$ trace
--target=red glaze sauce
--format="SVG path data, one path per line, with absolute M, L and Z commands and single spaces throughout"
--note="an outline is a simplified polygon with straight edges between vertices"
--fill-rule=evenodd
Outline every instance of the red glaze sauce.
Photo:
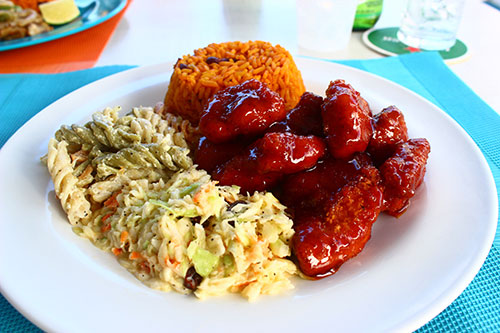
M 315 165 L 319 158 L 323 156 L 326 148 L 322 139 L 312 136 L 300 136 L 289 133 L 267 133 L 264 137 L 256 141 L 241 154 L 234 157 L 225 164 L 218 167 L 213 177 L 223 185 L 237 185 L 241 187 L 242 191 L 252 192 L 256 190 L 270 189 L 279 180 L 286 174 L 297 172 L 307 169 Z
M 292 240 L 293 251 L 297 259 L 297 263 L 304 274 L 314 277 L 323 277 L 334 273 L 348 260 L 360 253 L 371 236 L 371 229 L 381 210 L 383 192 L 378 180 L 378 171 L 373 167 L 372 172 L 375 176 L 360 175 L 344 186 L 337 192 L 331 196 L 330 200 L 326 203 L 326 217 L 305 217 L 305 221 L 295 227 L 296 232 Z
M 201 168 L 210 173 L 214 171 L 216 167 L 226 162 L 246 148 L 248 144 L 246 141 L 242 140 L 216 144 L 210 141 L 206 137 L 202 137 L 199 141 L 194 157 L 194 162 Z
M 384 194 L 384 206 L 387 213 L 394 216 L 399 216 L 407 210 L 410 200 L 415 194 L 415 190 L 420 186 L 423 181 L 426 169 L 426 165 L 430 151 L 430 143 L 425 139 L 411 139 L 406 142 L 398 144 L 396 147 L 395 153 L 380 166 L 380 170 L 385 189 Z
M 229 141 L 238 138 L 239 136 L 250 137 L 254 137 L 265 132 L 272 123 L 283 120 L 286 116 L 286 112 L 283 99 L 276 93 L 268 88 L 265 84 L 255 80 L 249 80 L 240 85 L 229 87 L 218 92 L 209 100 L 208 104 L 204 109 L 201 116 L 199 126 L 201 132 L 211 141 L 215 143 L 220 143 Z
M 333 274 L 348 260 L 360 253 L 371 236 L 371 229 L 381 210 L 397 217 L 405 211 L 418 186 L 422 183 L 430 150 L 429 143 L 424 139 L 409 139 L 403 113 L 393 105 L 373 117 L 368 104 L 352 86 L 341 80 L 332 81 L 326 91 L 326 98 L 305 92 L 296 107 L 286 114 L 281 98 L 258 81 L 250 80 L 238 86 L 227 88 L 215 94 L 204 110 L 200 122 L 200 130 L 206 136 L 201 139 L 195 154 L 195 162 L 208 171 L 222 185 L 239 185 L 242 193 L 267 190 L 272 191 L 285 205 L 294 222 L 295 235 L 292 240 L 293 255 L 302 272 L 307 276 L 319 278 Z
M 361 99 L 358 92 L 341 80 L 331 82 L 327 90 L 327 97 L 322 105 L 322 116 L 324 132 L 326 136 L 330 154 L 336 158 L 348 158 L 357 152 L 365 151 L 372 135 L 371 113 L 367 103 Z
M 253 158 L 259 163 L 257 169 L 259 173 L 276 172 L 280 172 L 284 174 L 289 174 L 298 172 L 313 167 L 319 159 L 325 154 L 326 146 L 322 139 L 314 136 L 301 136 L 290 133 L 268 133 L 261 139 L 255 142 L 255 146 L 252 151 Z
M 269 132 L 275 131 L 280 132 L 289 132 L 300 135 L 313 135 L 321 137 L 324 137 L 321 115 L 321 106 L 323 102 L 323 98 L 310 92 L 305 92 L 301 97 L 296 107 L 289 111 L 285 120 L 274 124 L 269 128 Z
M 405 120 L 402 112 L 396 106 L 389 106 L 373 117 L 372 120 L 374 131 L 368 146 L 367 150 L 374 161 L 376 165 L 380 165 L 393 154 L 396 148 L 397 144 L 405 142 L 409 139 Z

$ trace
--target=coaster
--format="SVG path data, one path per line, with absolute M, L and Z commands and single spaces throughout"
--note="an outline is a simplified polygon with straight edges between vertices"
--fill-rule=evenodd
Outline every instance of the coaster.
M 417 52 L 426 52 L 423 50 L 409 46 L 401 42 L 397 37 L 398 27 L 389 27 L 391 28 L 371 29 L 363 33 L 363 42 L 369 47 L 375 51 L 385 55 L 393 56 L 398 55 Z M 457 39 L 455 45 L 448 49 L 444 50 L 438 52 L 446 63 L 456 63 L 466 59 L 468 55 L 468 48 L 462 41 Z

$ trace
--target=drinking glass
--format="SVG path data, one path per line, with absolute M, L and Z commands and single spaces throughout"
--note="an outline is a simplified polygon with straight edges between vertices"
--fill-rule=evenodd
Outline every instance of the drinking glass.
M 427 50 L 445 50 L 450 48 L 456 43 L 456 36 L 461 19 L 465 0 L 409 0 L 397 35 L 399 40 L 405 44 L 417 48 Z
M 358 0 L 296 0 L 297 5 L 298 41 L 299 47 L 310 51 L 325 53 L 344 49 L 347 45 L 351 35 Z

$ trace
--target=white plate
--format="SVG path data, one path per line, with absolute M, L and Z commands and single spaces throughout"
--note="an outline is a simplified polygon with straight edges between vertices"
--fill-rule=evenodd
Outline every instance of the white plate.
M 374 226 L 372 238 L 360 255 L 343 266 L 337 274 L 319 281 L 295 280 L 296 289 L 288 294 L 270 297 L 266 296 L 252 304 L 237 295 L 201 301 L 175 293 L 164 293 L 148 289 L 118 264 L 111 254 L 100 251 L 89 242 L 73 234 L 55 198 L 49 175 L 39 159 L 46 151 L 47 142 L 60 125 L 86 122 L 93 112 L 107 106 L 122 105 L 126 111 L 133 106 L 152 105 L 163 99 L 173 63 L 133 69 L 99 80 L 64 97 L 43 110 L 18 131 L 0 151 L 0 283 L 2 294 L 24 315 L 44 330 L 76 332 L 166 330 L 207 332 L 217 330 L 221 332 L 296 331 L 411 331 L 423 325 L 450 304 L 468 285 L 484 262 L 493 240 L 497 219 L 497 198 L 492 176 L 483 156 L 470 138 L 449 116 L 419 96 L 391 82 L 355 69 L 331 63 L 302 59 L 296 59 L 308 89 L 322 95 L 330 80 L 344 78 L 360 91 L 376 112 L 393 103 L 404 112 L 411 137 L 427 137 L 432 148 L 425 182 L 414 199 L 409 210 L 399 219 L 382 215 Z

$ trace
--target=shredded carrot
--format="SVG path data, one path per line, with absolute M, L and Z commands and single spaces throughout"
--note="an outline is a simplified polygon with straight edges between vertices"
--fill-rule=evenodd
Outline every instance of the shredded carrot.
M 134 251 L 130 253 L 129 259 L 134 260 L 138 259 L 142 259 L 142 255 L 138 252 Z
M 252 281 L 247 281 L 240 283 L 234 286 L 237 288 L 243 288 L 254 282 L 258 281 L 256 280 L 250 280 Z
M 193 202 L 196 203 L 200 203 L 203 197 L 203 193 L 209 193 L 214 187 L 216 183 L 217 182 L 212 181 L 210 182 L 205 184 L 201 186 L 197 193 L 193 196 Z
M 103 217 L 101 220 L 103 222 L 107 220 L 107 219 L 113 214 L 109 213 L 104 216 Z
M 89 164 L 85 169 L 79 177 L 78 175 L 78 179 L 83 179 L 85 178 L 91 174 L 93 170 L 92 166 Z
M 122 249 L 118 248 L 112 248 L 112 251 L 115 256 L 119 256 L 122 252 Z
M 80 163 L 86 161 L 88 158 L 88 153 L 90 152 L 81 149 L 80 150 L 75 152 L 70 155 L 72 163 L 73 162 L 77 161 L 75 162 Z
M 111 228 L 111 224 L 109 223 L 101 227 L 101 232 L 105 232 L 110 230 Z
M 174 260 L 170 260 L 167 255 L 167 257 L 165 257 L 165 265 L 168 265 L 169 263 L 174 266 L 175 269 L 177 267 L 181 264 L 178 261 Z
M 123 243 L 127 240 L 129 233 L 126 231 L 122 231 L 121 235 L 120 236 L 120 242 Z
M 193 201 L 195 204 L 200 202 L 201 198 L 201 195 L 202 191 L 198 191 L 193 197 Z
M 115 208 L 119 206 L 119 204 L 116 198 L 118 194 L 122 193 L 121 192 L 121 190 L 114 192 L 111 197 L 110 197 L 103 203 L 105 207 Z

